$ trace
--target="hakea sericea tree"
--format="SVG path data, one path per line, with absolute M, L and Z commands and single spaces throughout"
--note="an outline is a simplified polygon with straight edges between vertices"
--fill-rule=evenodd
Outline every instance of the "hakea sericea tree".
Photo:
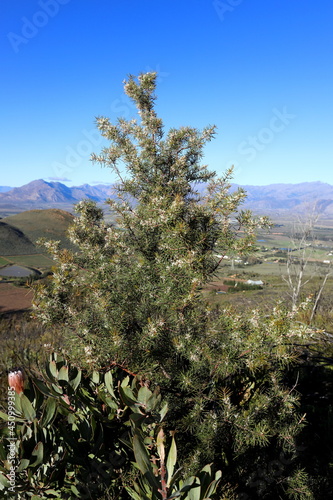
M 117 217 L 115 224 L 106 224 L 102 210 L 92 201 L 82 201 L 76 207 L 78 215 L 68 235 L 79 251 L 62 250 L 57 242 L 44 242 L 56 261 L 53 278 L 37 288 L 34 305 L 37 316 L 45 323 L 53 325 L 64 333 L 65 352 L 80 368 L 100 370 L 118 367 L 130 375 L 142 377 L 149 386 L 159 386 L 170 407 L 165 424 L 170 430 L 178 429 L 179 461 L 186 470 L 197 470 L 208 462 L 213 462 L 216 470 L 221 469 L 224 477 L 219 486 L 262 496 L 263 481 L 254 480 L 261 470 L 284 453 L 288 453 L 277 474 L 267 476 L 266 486 L 275 498 L 282 494 L 297 498 L 310 498 L 303 472 L 297 469 L 296 439 L 305 419 L 297 414 L 297 396 L 282 384 L 284 370 L 297 359 L 293 340 L 300 344 L 307 332 L 291 325 L 292 318 L 277 309 L 267 318 L 261 319 L 254 314 L 248 319 L 229 311 L 219 312 L 205 303 L 201 293 L 203 285 L 212 280 L 223 254 L 248 253 L 255 249 L 255 229 L 269 223 L 265 218 L 254 219 L 250 212 L 239 209 L 246 194 L 241 190 L 229 193 L 232 170 L 220 179 L 202 163 L 204 145 L 214 137 L 215 127 L 209 127 L 200 132 L 194 128 L 184 127 L 164 132 L 163 125 L 155 110 L 156 73 L 149 73 L 127 80 L 124 91 L 136 104 L 140 120 L 120 120 L 114 125 L 106 118 L 97 118 L 98 129 L 111 144 L 91 159 L 111 169 L 118 177 L 117 199 L 108 202 Z
M 201 163 L 205 143 L 213 138 L 216 128 L 210 127 L 201 132 L 188 126 L 164 134 L 162 120 L 157 116 L 154 108 L 156 73 L 140 75 L 138 83 L 132 77 L 125 85 L 125 92 L 136 104 L 142 122 L 119 119 L 115 126 L 106 118 L 97 118 L 98 129 L 112 145 L 91 158 L 115 172 L 119 181 L 117 187 L 118 201 L 110 200 L 109 204 L 117 216 L 117 224 L 107 225 L 103 219 L 103 212 L 92 201 L 82 201 L 76 207 L 79 216 L 70 230 L 70 239 L 81 249 L 77 253 L 59 249 L 56 242 L 46 243 L 58 264 L 49 287 L 39 289 L 35 302 L 36 311 L 42 320 L 52 322 L 59 320 L 71 330 L 78 340 L 76 347 L 89 355 L 83 356 L 99 366 L 112 360 L 129 366 L 135 371 L 146 367 L 144 360 L 157 363 L 162 373 L 167 356 L 189 357 L 189 345 L 184 339 L 193 337 L 193 322 L 187 320 L 202 302 L 198 292 L 203 284 L 211 280 L 219 264 L 216 254 L 249 252 L 254 249 L 255 228 L 268 222 L 263 217 L 256 222 L 247 211 L 237 211 L 246 194 L 240 189 L 232 194 L 228 194 L 231 170 L 220 180 Z M 206 182 L 206 189 L 203 195 L 197 191 Z M 244 229 L 242 238 L 233 226 Z

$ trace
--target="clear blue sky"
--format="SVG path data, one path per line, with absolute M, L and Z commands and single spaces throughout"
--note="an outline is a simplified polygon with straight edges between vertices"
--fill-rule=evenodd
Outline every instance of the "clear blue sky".
M 220 174 L 231 164 L 235 164 L 234 183 L 261 185 L 273 183 L 294 183 L 306 181 L 321 181 L 333 184 L 333 0 L 268 0 L 139 0 L 0 0 L 1 27 L 1 130 L 0 185 L 19 186 L 38 178 L 63 181 L 69 185 L 88 183 L 108 183 L 114 180 L 110 171 L 89 162 L 90 152 L 98 152 L 102 145 L 94 124 L 96 116 L 102 115 L 114 120 L 119 116 L 134 118 L 134 110 L 123 94 L 122 82 L 127 75 L 153 70 L 160 72 L 157 108 L 167 127 L 185 125 L 201 128 L 209 124 L 216 124 L 218 128 L 217 138 L 206 147 L 205 162 Z

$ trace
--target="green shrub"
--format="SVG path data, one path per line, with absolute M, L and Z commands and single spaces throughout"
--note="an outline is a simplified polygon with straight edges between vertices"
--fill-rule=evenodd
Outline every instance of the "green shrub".
M 90 201 L 80 202 L 76 208 L 78 215 L 69 231 L 70 238 L 79 250 L 63 250 L 57 242 L 44 242 L 56 262 L 52 278 L 36 287 L 35 312 L 40 321 L 63 331 L 64 351 L 74 365 L 81 369 L 103 375 L 107 369 L 116 367 L 148 386 L 151 392 L 160 391 L 169 407 L 163 426 L 164 435 L 177 430 L 178 461 L 184 475 L 202 478 L 208 470 L 201 474 L 207 463 L 213 463 L 213 479 L 219 469 L 223 478 L 218 482 L 216 496 L 247 495 L 253 498 L 311 498 L 306 475 L 299 466 L 297 439 L 304 426 L 304 417 L 298 412 L 299 400 L 294 381 L 288 385 L 285 381 L 289 369 L 296 365 L 300 347 L 310 340 L 308 328 L 295 324 L 292 314 L 277 306 L 264 318 L 255 310 L 248 317 L 233 310 L 218 310 L 206 303 L 201 294 L 202 287 L 214 277 L 221 260 L 216 254 L 246 255 L 256 247 L 256 228 L 269 225 L 266 218 L 253 218 L 251 212 L 239 209 L 245 194 L 242 190 L 229 193 L 232 169 L 219 179 L 201 163 L 203 145 L 214 137 L 215 127 L 208 127 L 202 131 L 186 127 L 164 133 L 163 124 L 154 110 L 156 74 L 150 73 L 126 81 L 125 91 L 137 106 L 141 122 L 120 119 L 115 126 L 105 117 L 97 120 L 100 132 L 111 144 L 92 159 L 111 168 L 118 178 L 118 200 L 109 203 L 117 215 L 117 226 L 107 223 L 100 208 Z M 141 445 L 142 463 L 135 451 L 138 466 L 145 479 L 129 477 L 127 493 L 156 497 L 156 481 L 148 481 L 147 458 Z M 126 392 L 128 403 L 120 393 L 119 419 L 111 418 L 111 425 L 118 426 L 131 419 L 126 413 L 137 401 Z M 161 457 L 157 442 L 159 429 L 144 430 L 133 442 L 149 445 Z M 71 489 L 80 473 L 80 469 L 65 486 Z M 104 389 L 93 386 L 95 399 L 104 394 Z M 196 189 L 199 182 L 207 184 L 204 193 Z M 133 472 L 126 465 L 122 481 Z M 113 431 L 120 441 L 121 426 Z M 46 473 L 45 482 L 52 480 L 52 475 Z M 89 377 L 85 383 L 92 387 Z

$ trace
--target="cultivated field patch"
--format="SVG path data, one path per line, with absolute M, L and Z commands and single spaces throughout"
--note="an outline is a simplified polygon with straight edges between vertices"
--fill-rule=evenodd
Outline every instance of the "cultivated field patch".
M 11 260 L 10 262 L 7 258 L 0 257 L 0 267 L 5 266 L 9 264 L 11 264 Z
M 0 313 L 5 313 L 23 310 L 31 307 L 32 299 L 33 295 L 33 291 L 27 288 L 16 287 L 12 284 L 8 283 L 0 283 Z
M 45 255 L 41 254 L 37 254 L 33 255 L 24 255 L 6 256 L 6 259 L 12 263 L 20 265 L 25 266 L 41 269 L 46 269 L 51 267 L 54 263 L 53 259 Z

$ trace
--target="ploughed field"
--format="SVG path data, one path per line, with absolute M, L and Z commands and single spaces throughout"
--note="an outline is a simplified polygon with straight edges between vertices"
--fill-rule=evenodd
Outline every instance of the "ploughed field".
M 0 222 L 0 314 L 3 313 L 27 309 L 31 306 L 32 292 L 25 284 L 26 280 L 30 282 L 43 272 L 50 270 L 54 262 L 50 256 L 43 251 L 36 243 L 38 239 L 43 238 L 55 240 L 60 240 L 62 246 L 70 248 L 70 244 L 66 234 L 68 227 L 73 221 L 73 215 L 63 210 L 57 209 L 47 209 L 45 210 L 30 210 L 3 218 Z
M 19 311 L 29 309 L 31 305 L 33 294 L 32 290 L 25 288 L 16 286 L 11 283 L 0 283 L 0 314 Z

